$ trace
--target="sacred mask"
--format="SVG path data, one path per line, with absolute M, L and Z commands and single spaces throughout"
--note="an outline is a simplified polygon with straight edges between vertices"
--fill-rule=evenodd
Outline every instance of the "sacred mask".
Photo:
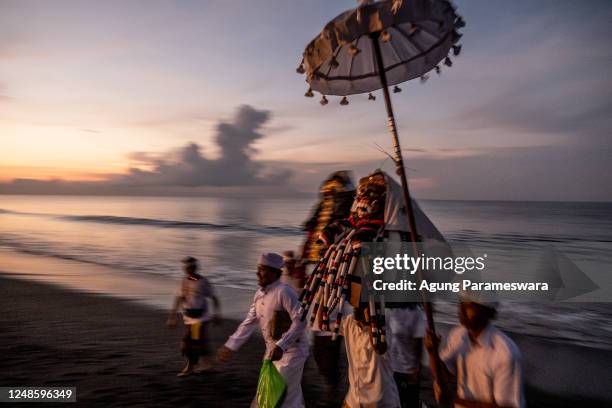
M 351 213 L 353 217 L 359 220 L 366 219 L 374 220 L 384 218 L 384 207 L 386 195 L 386 184 L 384 174 L 380 172 L 376 172 L 371 175 L 363 178 L 360 180 L 355 201 L 354 201 Z

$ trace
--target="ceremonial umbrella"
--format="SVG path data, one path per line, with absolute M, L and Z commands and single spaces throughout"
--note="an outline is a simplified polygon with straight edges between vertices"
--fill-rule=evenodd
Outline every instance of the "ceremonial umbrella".
M 439 74 L 441 70 L 440 64 L 450 67 L 453 63 L 449 55 L 458 56 L 461 50 L 459 29 L 465 26 L 464 20 L 457 14 L 453 5 L 448 0 L 385 0 L 376 2 L 365 1 L 358 7 L 340 14 L 326 25 L 320 34 L 307 45 L 297 72 L 305 75 L 310 87 L 304 96 L 313 97 L 315 91 L 322 95 L 321 104 L 326 106 L 329 95 L 341 96 L 340 105 L 348 105 L 348 95 L 370 93 L 368 99 L 376 100 L 372 92 L 382 88 L 388 121 L 388 130 L 391 135 L 394 149 L 394 159 L 401 182 L 410 232 L 415 254 L 419 238 L 394 115 L 388 86 L 394 86 L 394 92 L 402 91 L 396 84 L 417 78 L 424 82 L 429 71 L 434 70 Z M 430 329 L 434 328 L 431 307 L 423 293 L 425 308 Z

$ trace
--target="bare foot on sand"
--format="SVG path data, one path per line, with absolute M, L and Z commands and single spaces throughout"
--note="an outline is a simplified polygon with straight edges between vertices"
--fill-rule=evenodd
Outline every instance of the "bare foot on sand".
M 191 375 L 194 371 L 191 365 L 189 363 L 186 367 L 175 376 L 180 377 L 185 377 Z
M 206 371 L 208 371 L 212 368 L 212 364 L 210 360 L 211 359 L 200 359 L 200 360 L 193 370 L 194 373 L 202 373 Z

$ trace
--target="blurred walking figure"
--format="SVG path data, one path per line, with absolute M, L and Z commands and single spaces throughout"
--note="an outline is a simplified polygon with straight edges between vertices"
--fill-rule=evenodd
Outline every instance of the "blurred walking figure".
M 341 380 L 340 362 L 342 338 L 341 334 L 334 338 L 332 331 L 321 329 L 322 312 L 323 308 L 319 308 L 316 318 L 311 328 L 313 335 L 313 356 L 319 372 L 325 381 L 325 391 L 318 403 L 318 407 L 332 406 L 336 406 L 336 392 Z M 329 317 L 330 322 L 336 322 L 338 310 L 334 310 Z M 344 305 L 344 313 L 348 315 L 351 308 L 349 305 Z
M 306 281 L 305 265 L 300 260 L 296 259 L 293 251 L 290 250 L 283 253 L 284 263 L 284 269 L 282 278 L 282 282 L 285 283 L 294 288 L 299 296 Z
M 350 214 L 351 206 L 355 196 L 355 188 L 350 176 L 350 172 L 344 170 L 332 173 L 322 184 L 320 188 L 320 199 L 309 218 L 304 225 L 304 229 L 307 234 L 307 237 L 303 247 L 302 258 L 304 262 L 317 263 L 322 256 L 326 248 L 325 244 L 319 238 L 322 231 L 329 225 L 339 220 L 347 218 Z
M 310 266 L 319 261 L 328 246 L 320 238 L 321 232 L 331 224 L 349 217 L 356 191 L 349 171 L 343 170 L 330 174 L 320 186 L 320 199 L 309 218 L 304 225 L 304 230 L 308 233 L 302 251 L 302 262 Z M 313 355 L 319 371 L 326 383 L 326 390 L 320 405 L 331 404 L 340 380 L 340 352 L 341 338 L 332 339 L 332 331 L 321 330 L 320 319 L 317 319 L 311 330 L 313 334 Z M 330 317 L 330 321 L 335 321 L 337 312 L 335 310 Z
M 471 408 L 499 408 L 504 407 L 521 408 L 525 406 L 521 354 L 515 343 L 491 323 L 496 314 L 497 303 L 480 300 L 478 295 L 465 294 L 459 305 L 459 315 L 460 325 L 451 330 L 446 341 L 446 346 L 439 352 L 443 367 L 440 371 L 443 378 L 439 378 L 441 389 L 436 389 L 437 399 L 443 402 L 452 401 L 447 388 L 449 374 L 457 377 L 457 397 L 454 401 L 454 407 Z M 439 346 L 439 339 L 432 337 L 428 331 L 425 340 L 425 345 L 430 354 L 430 361 L 434 364 L 431 354 Z
M 390 339 L 389 352 L 394 377 L 398 390 L 402 408 L 419 408 L 419 391 L 423 338 L 425 334 L 425 320 L 423 312 L 417 303 L 405 302 L 395 304 L 389 303 L 386 310 L 387 318 L 388 335 Z
M 348 365 L 349 389 L 343 404 L 343 408 L 358 408 L 365 407 L 388 408 L 399 408 L 401 403 L 393 376 L 393 370 L 390 356 L 385 346 L 374 348 L 369 331 L 370 327 L 365 316 L 367 305 L 363 303 L 354 309 L 354 314 L 345 318 L 341 321 L 340 334 L 344 336 Z
M 174 303 L 167 322 L 168 326 L 172 327 L 176 325 L 177 312 L 180 311 L 186 328 L 185 334 L 182 340 L 181 350 L 187 361 L 186 367 L 176 376 L 186 376 L 194 372 L 198 373 L 206 370 L 211 367 L 208 333 L 209 320 L 220 318 L 220 303 L 209 280 L 198 273 L 198 261 L 192 257 L 187 257 L 182 260 L 185 276 L 182 280 L 177 292 Z M 212 299 L 216 311 L 213 317 L 209 312 L 208 299 Z
M 283 257 L 275 253 L 264 253 L 259 260 L 257 270 L 257 277 L 260 288 L 256 293 L 252 304 L 244 320 L 223 346 L 219 350 L 217 356 L 221 362 L 228 362 L 234 353 L 245 343 L 252 334 L 258 323 L 266 345 L 265 359 L 271 359 L 287 384 L 287 391 L 282 407 L 287 408 L 300 408 L 305 406 L 301 386 L 302 374 L 305 362 L 308 356 L 308 342 L 304 330 L 305 324 L 300 321 L 300 304 L 295 290 L 280 281 L 283 265 Z M 252 407 L 258 406 L 256 397 L 252 403 Z

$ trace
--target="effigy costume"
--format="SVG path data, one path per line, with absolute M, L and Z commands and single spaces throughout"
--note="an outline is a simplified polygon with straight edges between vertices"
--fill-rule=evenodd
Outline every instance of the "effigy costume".
M 302 318 L 303 321 L 311 311 L 311 325 L 320 318 L 322 330 L 331 330 L 329 315 L 337 308 L 337 318 L 333 328 L 334 337 L 338 334 L 344 306 L 347 299 L 354 307 L 359 304 L 361 298 L 367 298 L 367 306 L 365 310 L 365 318 L 370 330 L 370 338 L 376 350 L 386 350 L 384 311 L 385 307 L 384 298 L 367 289 L 362 283 L 364 259 L 361 255 L 361 244 L 365 242 L 408 241 L 410 237 L 405 205 L 400 185 L 388 175 L 379 169 L 368 176 L 361 179 L 349 217 L 330 224 L 321 231 L 318 240 L 326 250 L 320 258 L 308 280 L 300 297 Z M 417 203 L 413 201 L 416 221 L 421 240 L 432 240 L 444 242 L 442 235 L 422 211 Z
M 355 188 L 348 171 L 338 171 L 331 174 L 322 184 L 320 188 L 320 201 L 315 208 L 311 217 L 306 222 L 303 229 L 309 233 L 303 247 L 302 261 L 317 263 L 322 256 L 323 244 L 318 238 L 322 231 L 331 224 L 339 220 L 345 219 L 349 216 L 355 193 Z

